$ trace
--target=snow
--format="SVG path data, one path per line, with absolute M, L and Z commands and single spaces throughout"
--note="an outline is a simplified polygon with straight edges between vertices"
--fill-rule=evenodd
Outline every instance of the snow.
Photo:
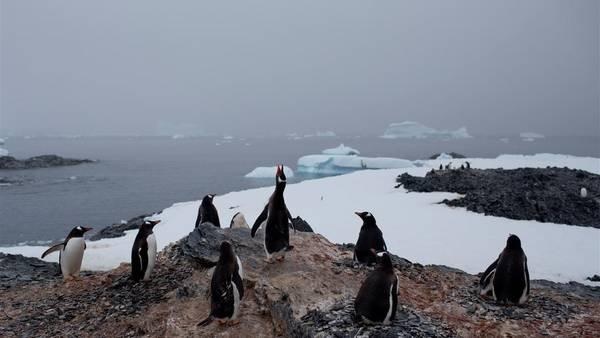
M 524 132 L 520 133 L 520 136 L 523 141 L 531 142 L 536 140 L 537 139 L 541 139 L 545 137 L 544 135 L 538 133 L 532 132 Z
M 465 126 L 453 131 L 449 130 L 439 130 L 424 125 L 418 122 L 410 121 L 405 121 L 400 123 L 391 123 L 385 131 L 381 138 L 395 139 L 400 138 L 412 138 L 421 139 L 430 138 L 453 139 L 458 139 L 471 138 Z
M 344 144 L 340 144 L 338 147 L 334 148 L 326 149 L 322 151 L 323 154 L 334 155 L 359 155 L 360 153 L 359 151 L 353 148 L 345 146 Z
M 274 179 L 277 168 L 278 167 L 275 166 L 271 167 L 258 167 L 253 170 L 244 176 L 247 178 L 270 178 Z M 287 178 L 288 177 L 294 177 L 294 173 L 292 169 L 286 166 L 284 166 L 284 172 Z
M 372 212 L 382 230 L 390 252 L 422 264 L 441 264 L 461 269 L 474 274 L 483 271 L 498 255 L 503 248 L 509 234 L 514 233 L 520 237 L 527 255 L 531 279 L 545 279 L 561 282 L 575 281 L 590 284 L 585 278 L 597 274 L 600 263 L 600 229 L 539 222 L 514 220 L 474 213 L 462 208 L 453 208 L 438 203 L 444 199 L 459 198 L 459 194 L 438 192 L 434 193 L 408 193 L 402 188 L 394 189 L 396 175 L 406 173 L 422 176 L 440 161 L 422 161 L 424 167 L 386 170 L 364 170 L 345 175 L 306 181 L 287 185 L 286 202 L 293 216 L 300 215 L 319 233 L 336 243 L 355 243 L 362 221 L 352 213 L 363 209 Z M 503 155 L 493 159 L 467 159 L 474 168 L 505 168 L 563 166 L 585 170 L 600 174 L 600 159 L 565 155 L 539 154 L 535 155 Z M 124 237 L 88 242 L 83 262 L 83 269 L 105 270 L 117 267 L 122 262 L 129 262 L 131 246 L 138 230 L 127 231 Z M 159 250 L 193 231 L 199 200 L 174 204 L 151 218 L 163 220 L 155 229 Z M 241 212 L 252 222 L 263 209 L 265 202 L 273 191 L 273 186 L 230 193 L 214 198 L 222 220 L 230 220 L 235 213 Z M 18 246 L 1 248 L 2 252 L 39 257 L 47 246 Z M 56 261 L 59 255 L 49 255 L 47 261 Z M 293 246 L 295 237 L 292 233 L 291 240 Z
M 400 168 L 413 167 L 413 163 L 408 160 L 394 158 L 378 157 L 373 158 L 351 155 L 331 155 L 319 154 L 317 155 L 307 155 L 298 159 L 297 168 L 297 172 L 327 175 L 343 174 L 358 170 L 371 169 L 381 169 Z
M 8 156 L 9 154 L 8 150 L 4 149 L 5 148 L 0 147 L 0 156 Z

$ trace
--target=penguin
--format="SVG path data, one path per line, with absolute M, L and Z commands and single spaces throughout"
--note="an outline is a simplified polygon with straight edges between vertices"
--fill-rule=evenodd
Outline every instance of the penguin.
M 452 162 L 449 162 L 445 167 L 446 171 L 447 170 L 453 169 L 451 167 Z
M 443 165 L 441 164 L 440 163 L 439 170 L 443 170 Z
M 265 222 L 264 231 L 264 246 L 267 258 L 267 262 L 272 263 L 272 256 L 281 262 L 285 257 L 285 253 L 293 249 L 289 244 L 289 228 L 291 223 L 293 228 L 292 217 L 285 203 L 283 194 L 286 186 L 286 177 L 282 165 L 278 165 L 276 173 L 276 184 L 274 193 L 270 197 L 269 201 L 254 223 L 251 232 L 251 236 L 255 237 L 256 232 L 261 225 Z
M 463 170 L 465 169 L 464 163 L 463 165 L 462 163 L 460 169 Z
M 387 248 L 381 231 L 377 225 L 374 216 L 369 212 L 355 212 L 363 221 L 360 231 L 359 236 L 354 249 L 354 256 L 353 260 L 365 264 L 371 264 L 376 263 L 376 252 L 387 251 Z
M 471 162 L 465 161 L 466 167 L 466 169 L 470 169 L 471 168 L 470 163 Z
M 368 323 L 382 323 L 387 326 L 394 320 L 398 302 L 398 278 L 394 271 L 391 259 L 387 252 L 378 252 L 377 257 L 378 263 L 374 271 L 369 274 L 361 286 L 355 299 L 354 308 L 358 319 Z
M 248 229 L 250 227 L 249 226 L 243 214 L 244 213 L 238 212 L 232 217 L 230 224 L 230 228 L 244 228 Z
M 211 303 L 211 308 L 209 316 L 198 324 L 198 326 L 205 326 L 211 323 L 215 319 L 222 323 L 228 320 L 236 321 L 240 310 L 240 303 L 244 294 L 243 277 L 243 270 L 241 262 L 239 258 L 235 253 L 233 246 L 228 241 L 223 241 L 220 246 L 220 256 L 212 276 L 210 285 Z
M 493 297 L 496 302 L 504 304 L 522 304 L 527 301 L 530 290 L 530 282 L 527 264 L 527 257 L 522 249 L 520 238 L 512 234 L 508 237 L 506 246 L 499 256 L 497 260 L 492 263 L 483 274 L 480 280 L 480 295 L 485 296 L 491 291 Z
M 214 194 L 208 194 L 203 198 L 199 208 L 197 218 L 195 223 L 195 227 L 197 227 L 203 223 L 210 223 L 220 228 L 220 223 L 217 209 L 216 208 L 213 203 L 213 200 L 216 195 Z
M 88 227 L 77 226 L 72 229 L 64 241 L 64 242 L 54 245 L 48 249 L 42 254 L 41 258 L 45 257 L 52 252 L 59 251 L 59 265 L 64 281 L 73 278 L 77 278 L 79 275 L 83 256 L 86 246 L 83 234 L 93 229 Z
M 155 221 L 146 221 L 140 226 L 132 248 L 131 257 L 131 264 L 132 270 L 131 279 L 135 281 L 143 280 L 148 281 L 155 265 L 157 250 L 156 238 L 153 232 L 153 227 L 158 224 L 160 220 Z

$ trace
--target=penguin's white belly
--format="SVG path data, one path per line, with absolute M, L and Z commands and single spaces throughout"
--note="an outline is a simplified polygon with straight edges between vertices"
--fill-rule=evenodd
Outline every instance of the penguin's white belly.
M 238 256 L 236 254 L 236 258 L 238 266 L 238 273 L 241 279 L 243 280 L 244 278 L 243 268 L 240 260 Z
M 239 315 L 240 305 L 240 294 L 238 289 L 235 283 L 232 282 L 233 289 L 234 303 L 234 309 L 233 314 L 231 318 L 233 320 L 237 319 L 238 313 Z
M 143 280 L 148 281 L 155 265 L 157 248 L 156 239 L 154 234 L 150 234 L 147 238 L 148 250 L 148 265 L 145 272 Z
M 396 282 L 393 284 L 390 285 L 389 296 L 389 307 L 385 318 L 383 322 L 384 325 L 389 325 L 392 314 L 393 304 L 393 299 L 394 295 L 393 294 L 393 290 L 394 284 L 397 283 L 397 276 L 396 278 Z
M 60 261 L 63 277 L 72 276 L 78 276 L 80 271 L 83 255 L 85 248 L 85 242 L 82 237 L 78 237 L 69 239 L 66 245 L 61 252 L 61 256 Z

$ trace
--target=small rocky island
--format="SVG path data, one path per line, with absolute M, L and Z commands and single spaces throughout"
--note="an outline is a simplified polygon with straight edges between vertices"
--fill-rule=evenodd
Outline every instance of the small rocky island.
M 265 264 L 262 231 L 251 239 L 249 229 L 220 229 L 210 225 L 201 225 L 187 236 L 164 249 L 159 255 L 152 279 L 147 282 L 134 283 L 129 278 L 131 266 L 126 263 L 111 271 L 82 273 L 80 279 L 65 283 L 58 273 L 58 265 L 20 256 L 0 254 L 0 337 L 97 336 L 132 337 L 142 336 L 161 337 L 221 336 L 226 337 L 252 336 L 257 337 L 404 337 L 545 336 L 593 336 L 600 331 L 600 288 L 574 283 L 564 284 L 538 280 L 532 281 L 531 298 L 524 306 L 500 306 L 478 297 L 478 277 L 453 268 L 432 265 L 426 266 L 394 256 L 393 261 L 399 280 L 399 304 L 396 318 L 390 326 L 358 324 L 353 317 L 353 298 L 371 268 L 357 267 L 352 264 L 352 245 L 333 244 L 319 234 L 298 231 L 289 238 L 295 247 L 281 263 Z M 243 264 L 245 292 L 241 305 L 240 323 L 232 326 L 214 323 L 203 328 L 196 325 L 209 314 L 210 302 L 208 296 L 211 268 L 218 257 L 220 244 L 224 239 L 233 243 Z
M 0 156 L 0 169 L 6 169 L 19 170 L 26 169 L 43 168 L 78 165 L 85 163 L 91 163 L 96 161 L 85 159 L 78 159 L 66 158 L 56 155 L 41 155 L 25 159 L 17 159 L 11 156 Z
M 452 192 L 465 195 L 461 198 L 441 201 L 450 206 L 465 207 L 470 211 L 518 220 L 530 220 L 600 228 L 600 176 L 580 169 L 550 168 L 522 168 L 509 170 L 501 169 L 474 169 L 432 170 L 423 177 L 416 177 L 405 173 L 397 177 L 398 186 L 402 186 L 409 191 L 422 192 Z

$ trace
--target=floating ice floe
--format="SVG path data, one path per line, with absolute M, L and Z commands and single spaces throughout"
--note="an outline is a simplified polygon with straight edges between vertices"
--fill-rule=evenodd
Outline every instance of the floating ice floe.
M 389 139 L 406 138 L 424 139 L 427 138 L 452 139 L 457 139 L 472 138 L 467 131 L 466 126 L 453 131 L 451 130 L 439 130 L 424 125 L 418 122 L 410 121 L 405 121 L 400 123 L 394 123 L 390 124 L 381 137 Z
M 520 136 L 523 141 L 531 142 L 536 140 L 539 139 L 545 138 L 545 136 L 541 134 L 533 132 L 523 132 L 519 134 L 521 135 Z
M 258 167 L 253 170 L 244 176 L 247 178 L 272 178 L 274 179 L 276 173 L 277 167 L 273 166 L 274 167 Z M 284 172 L 287 178 L 288 177 L 294 177 L 294 173 L 292 169 L 286 166 L 284 166 Z

